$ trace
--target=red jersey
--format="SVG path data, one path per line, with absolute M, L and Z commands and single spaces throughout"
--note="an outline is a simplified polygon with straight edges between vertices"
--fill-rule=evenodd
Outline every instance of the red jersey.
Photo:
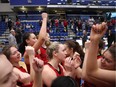
M 98 54 L 97 59 L 103 58 L 101 55 L 99 55 Z
M 55 21 L 55 26 L 58 27 L 59 21 L 57 18 Z
M 102 58 L 102 54 L 100 52 L 97 56 L 97 60 L 98 59 Z
M 48 65 L 52 70 L 53 68 L 53 70 L 56 74 L 57 78 L 59 76 L 64 76 L 64 73 L 62 67 L 59 65 L 58 64 L 59 70 L 58 72 L 51 64 L 47 63 L 46 65 Z
M 40 58 L 39 59 L 43 60 L 45 65 L 48 61 L 46 50 L 46 48 L 41 47 L 39 50 L 39 51 L 38 55 L 40 56 L 36 56 Z
M 82 87 L 96 87 L 96 86 L 88 82 L 84 81 L 84 84 L 82 84 Z
M 26 84 L 26 85 L 19 81 L 17 81 L 17 85 L 21 87 L 32 87 L 32 83 L 28 84 Z M 19 67 L 15 67 L 17 68 L 21 71 L 26 73 L 26 70 L 21 66 Z
M 26 71 L 22 66 L 18 67 L 15 68 L 17 68 L 21 71 L 23 72 L 27 72 Z
M 41 47 L 38 51 L 37 53 L 36 51 L 35 57 L 37 57 L 39 59 L 43 60 L 45 65 L 48 61 L 46 50 L 46 48 Z M 28 72 L 29 74 L 30 72 L 30 64 L 26 64 L 26 65 Z
M 47 65 L 55 72 L 57 77 L 60 76 L 64 76 L 64 73 L 62 67 L 59 65 L 58 64 L 59 70 L 59 71 L 54 68 L 51 64 L 47 63 L 46 65 Z M 47 87 L 44 83 L 43 87 Z
M 66 20 L 63 21 L 64 27 L 67 27 L 68 24 Z

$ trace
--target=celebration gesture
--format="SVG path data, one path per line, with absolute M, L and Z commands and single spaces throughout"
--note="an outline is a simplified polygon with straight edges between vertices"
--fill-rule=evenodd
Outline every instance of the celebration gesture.
M 26 46 L 26 51 L 28 55 L 35 55 L 35 51 L 33 47 L 29 46 Z
M 46 18 L 47 20 L 48 14 L 47 13 L 43 13 L 41 14 L 43 19 Z
M 81 65 L 81 61 L 79 53 L 75 52 L 73 56 L 73 58 L 68 57 L 68 58 L 65 59 L 65 66 L 66 70 L 71 71 L 72 71 L 77 68 Z
M 73 58 L 71 62 L 71 63 L 74 67 L 75 69 L 79 67 L 80 66 L 82 61 L 81 62 L 80 55 L 80 54 L 76 52 L 75 52 L 73 56 Z
M 85 49 L 88 49 L 90 46 L 90 41 L 86 41 L 85 44 Z
M 68 57 L 65 59 L 64 66 L 66 71 L 70 71 L 71 72 L 74 68 L 73 66 L 72 68 L 71 59 L 73 58 Z
M 43 71 L 42 70 L 42 66 L 43 68 L 44 62 L 43 61 L 37 58 L 33 58 L 32 66 L 35 72 Z M 26 46 L 26 51 L 28 55 L 35 55 L 35 53 L 34 48 L 30 46 Z
M 93 41 L 94 40 L 95 41 L 99 41 L 99 39 L 101 39 L 105 33 L 107 29 L 107 26 L 105 22 L 101 23 L 103 24 L 97 24 L 92 26 L 90 37 L 90 40 Z
M 34 58 L 33 60 L 33 64 L 32 65 L 35 72 L 42 72 L 44 63 L 43 61 L 37 58 Z

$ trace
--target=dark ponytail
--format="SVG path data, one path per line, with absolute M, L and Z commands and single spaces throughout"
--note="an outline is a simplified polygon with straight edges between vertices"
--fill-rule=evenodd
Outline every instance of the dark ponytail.
M 23 41 L 20 45 L 18 51 L 19 49 L 19 53 L 20 51 L 23 56 L 25 51 L 25 46 L 27 46 L 27 44 L 26 40 L 29 39 L 31 33 L 28 32 L 24 34 L 23 37 Z

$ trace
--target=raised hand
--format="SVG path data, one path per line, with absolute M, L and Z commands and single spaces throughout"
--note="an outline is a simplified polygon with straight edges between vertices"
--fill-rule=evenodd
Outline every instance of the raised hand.
M 72 68 L 71 61 L 72 58 L 68 57 L 65 59 L 64 66 L 66 71 L 70 71 L 71 72 L 74 68 L 73 66 Z
M 43 13 L 41 14 L 43 19 L 46 18 L 47 20 L 48 14 L 47 13 Z
M 32 65 L 35 72 L 42 72 L 44 63 L 43 61 L 37 58 L 34 58 L 33 60 L 33 64 Z
M 105 33 L 107 29 L 107 26 L 105 22 L 101 23 L 103 24 L 97 24 L 92 26 L 90 37 L 90 40 L 92 41 L 95 40 L 93 41 L 98 41 L 102 38 Z
M 85 49 L 88 49 L 90 46 L 90 41 L 86 41 L 88 42 L 85 42 Z
M 65 59 L 64 65 L 65 71 L 65 75 L 68 76 L 75 77 L 75 68 L 72 64 L 71 62 L 72 60 L 70 59 L 73 59 L 69 57 Z
M 79 67 L 80 66 L 82 61 L 81 62 L 80 55 L 80 54 L 76 52 L 75 52 L 73 56 L 73 58 L 71 62 L 71 63 L 74 67 L 75 69 Z
M 31 46 L 26 46 L 26 53 L 29 55 L 35 55 L 35 51 L 33 47 Z
M 77 68 L 81 65 L 81 61 L 79 53 L 75 52 L 73 56 L 73 58 L 68 57 L 68 58 L 65 59 L 65 61 L 64 65 L 66 70 L 68 71 L 72 71 Z

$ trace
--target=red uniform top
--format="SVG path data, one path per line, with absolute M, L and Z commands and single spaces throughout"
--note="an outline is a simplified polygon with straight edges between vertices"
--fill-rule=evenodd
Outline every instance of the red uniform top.
M 98 54 L 97 59 L 103 58 L 101 55 L 99 55 Z
M 54 68 L 51 64 L 47 63 L 46 65 L 47 65 L 55 72 L 57 77 L 60 76 L 64 76 L 64 73 L 62 67 L 59 65 L 58 64 L 59 70 L 59 71 Z M 43 87 L 47 87 L 44 83 Z
M 58 27 L 59 21 L 57 18 L 55 21 L 55 26 Z
M 84 81 L 84 84 L 82 84 L 82 87 L 96 87 L 96 86 L 88 82 Z
M 22 66 L 18 67 L 15 68 L 17 68 L 21 71 L 23 72 L 27 72 L 26 71 Z
M 111 22 L 114 26 L 116 22 L 116 20 L 114 19 L 112 19 Z
M 66 20 L 63 21 L 64 27 L 67 27 L 68 24 Z
M 62 67 L 59 65 L 58 64 L 59 70 L 59 71 L 54 68 L 51 64 L 47 63 L 46 65 L 48 65 L 52 70 L 53 68 L 53 70 L 56 74 L 57 78 L 59 76 L 64 76 L 64 73 Z
M 45 65 L 48 61 L 46 50 L 46 48 L 41 47 L 38 51 L 37 53 L 36 51 L 35 57 L 37 57 L 39 59 L 43 60 Z M 30 64 L 26 64 L 26 65 L 28 72 L 29 74 L 30 72 Z
M 35 55 L 35 57 L 37 57 L 42 60 L 44 61 L 44 63 L 45 65 L 48 61 L 46 50 L 46 48 L 41 47 L 39 50 L 38 54 Z
M 98 53 L 97 58 L 98 59 L 103 58 L 101 53 Z
M 21 87 L 32 87 L 32 83 L 28 84 L 26 84 L 26 85 L 19 81 L 17 81 L 17 85 Z M 21 71 L 26 73 L 26 70 L 21 66 L 19 67 L 15 67 L 17 68 Z

